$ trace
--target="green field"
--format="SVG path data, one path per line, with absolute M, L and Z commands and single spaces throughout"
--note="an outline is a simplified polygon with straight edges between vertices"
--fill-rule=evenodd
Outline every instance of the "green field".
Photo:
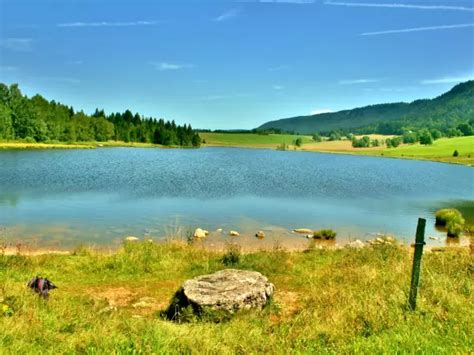
M 128 147 L 151 148 L 164 148 L 164 146 L 150 143 L 128 142 L 117 141 L 97 142 L 80 142 L 68 143 L 64 142 L 54 143 L 29 143 L 21 141 L 0 141 L 0 150 L 3 149 L 91 149 L 99 147 Z
M 384 149 L 382 152 L 384 156 L 395 157 L 401 157 L 432 160 L 470 165 L 474 165 L 474 136 L 466 136 L 468 137 L 445 138 L 437 140 L 431 145 L 422 145 L 418 144 L 412 145 L 406 145 L 391 149 Z M 453 154 L 456 149 L 459 153 L 459 157 L 453 157 Z
M 242 255 L 233 268 L 261 271 L 277 287 L 273 300 L 264 310 L 238 313 L 232 320 L 222 323 L 198 321 L 179 324 L 161 318 L 160 312 L 167 307 L 172 296 L 185 279 L 230 267 L 222 262 L 223 254 L 184 244 L 169 243 L 160 245 L 144 242 L 125 245 L 124 249 L 110 255 L 80 248 L 70 255 L 7 255 L 0 250 L 0 347 L 2 353 L 20 354 L 39 353 L 88 353 L 92 354 L 129 353 L 303 353 L 470 353 L 474 346 L 474 315 L 472 308 L 474 291 L 472 259 L 468 248 L 449 248 L 441 253 L 426 253 L 423 261 L 417 311 L 411 312 L 406 307 L 410 280 L 412 249 L 390 245 L 380 245 L 357 250 L 309 249 L 305 252 L 290 252 L 277 248 L 272 252 L 259 252 Z M 46 276 L 58 285 L 47 303 L 25 288 L 25 283 L 36 274 Z
M 292 145 L 297 138 L 302 138 L 303 143 L 313 142 L 311 136 L 292 135 L 280 134 L 272 134 L 266 135 L 246 133 L 210 133 L 202 132 L 198 134 L 205 141 L 207 145 L 244 147 L 276 147 L 282 144 Z

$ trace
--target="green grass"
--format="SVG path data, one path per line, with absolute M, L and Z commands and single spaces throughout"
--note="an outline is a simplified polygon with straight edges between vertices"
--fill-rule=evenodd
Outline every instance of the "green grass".
M 306 143 L 312 142 L 311 136 L 305 136 L 281 134 L 273 134 L 265 135 L 246 133 L 198 133 L 204 141 L 205 140 L 207 145 L 232 146 L 256 147 L 260 146 L 265 147 L 276 147 L 282 144 L 292 145 L 297 138 L 302 138 L 303 144 Z
M 402 247 L 383 245 L 357 250 L 314 250 L 306 252 L 287 252 L 283 250 L 242 254 L 232 267 L 260 271 L 277 287 L 271 304 L 265 310 L 237 314 L 232 320 L 222 323 L 199 322 L 178 324 L 160 318 L 159 313 L 167 307 L 172 296 L 185 279 L 223 269 L 223 254 L 185 245 L 138 243 L 128 245 L 117 253 L 107 254 L 81 249 L 72 255 L 8 256 L 0 254 L 0 311 L 8 306 L 8 315 L 0 316 L 0 347 L 2 353 L 211 353 L 382 353 L 468 353 L 474 348 L 473 281 L 473 261 L 468 249 L 450 249 L 443 253 L 428 253 L 424 256 L 417 311 L 411 312 L 406 309 L 410 276 L 412 251 Z M 25 288 L 26 281 L 37 273 L 48 277 L 58 285 L 47 303 Z M 153 306 L 147 308 L 132 306 L 144 297 L 151 298 Z
M 163 146 L 150 143 L 130 142 L 117 141 L 97 142 L 76 142 L 70 143 L 66 142 L 52 143 L 29 143 L 22 141 L 0 141 L 0 149 L 92 149 L 100 147 L 128 147 L 151 148 L 166 148 Z
M 444 138 L 437 140 L 431 145 L 422 145 L 418 144 L 401 146 L 397 148 L 389 149 L 385 149 L 377 154 L 383 153 L 384 156 L 393 157 L 400 157 L 432 160 L 445 162 L 458 163 L 469 165 L 474 165 L 474 136 L 466 136 L 468 137 Z M 460 155 L 454 157 L 453 154 L 456 149 Z

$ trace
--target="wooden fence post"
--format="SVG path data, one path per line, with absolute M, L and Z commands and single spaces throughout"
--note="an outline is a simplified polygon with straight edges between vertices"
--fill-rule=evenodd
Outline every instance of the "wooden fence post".
M 416 235 L 414 255 L 412 272 L 411 283 L 409 298 L 409 307 L 412 311 L 416 309 L 416 302 L 420 276 L 421 262 L 422 257 L 423 253 L 423 248 L 425 244 L 424 238 L 425 232 L 426 220 L 419 217 L 417 226 Z

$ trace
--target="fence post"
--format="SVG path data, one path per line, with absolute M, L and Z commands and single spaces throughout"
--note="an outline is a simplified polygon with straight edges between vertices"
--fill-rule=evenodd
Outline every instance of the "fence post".
M 420 276 L 421 261 L 423 252 L 423 248 L 425 244 L 424 239 L 425 232 L 426 220 L 419 217 L 417 226 L 416 235 L 414 255 L 412 272 L 411 283 L 409 298 L 409 306 L 411 310 L 416 310 L 416 304 L 417 294 Z

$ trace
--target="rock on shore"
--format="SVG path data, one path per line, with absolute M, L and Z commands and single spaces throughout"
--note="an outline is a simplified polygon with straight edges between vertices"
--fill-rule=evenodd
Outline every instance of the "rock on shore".
M 266 305 L 274 291 L 274 285 L 269 282 L 267 278 L 258 272 L 233 269 L 225 269 L 212 274 L 200 276 L 190 280 L 185 281 L 181 288 L 176 294 L 167 312 L 168 319 L 175 319 L 181 315 L 186 308 L 188 314 L 191 309 L 194 315 L 199 317 L 204 314 L 217 313 L 223 315 L 229 316 L 236 311 L 244 309 L 261 308 Z

